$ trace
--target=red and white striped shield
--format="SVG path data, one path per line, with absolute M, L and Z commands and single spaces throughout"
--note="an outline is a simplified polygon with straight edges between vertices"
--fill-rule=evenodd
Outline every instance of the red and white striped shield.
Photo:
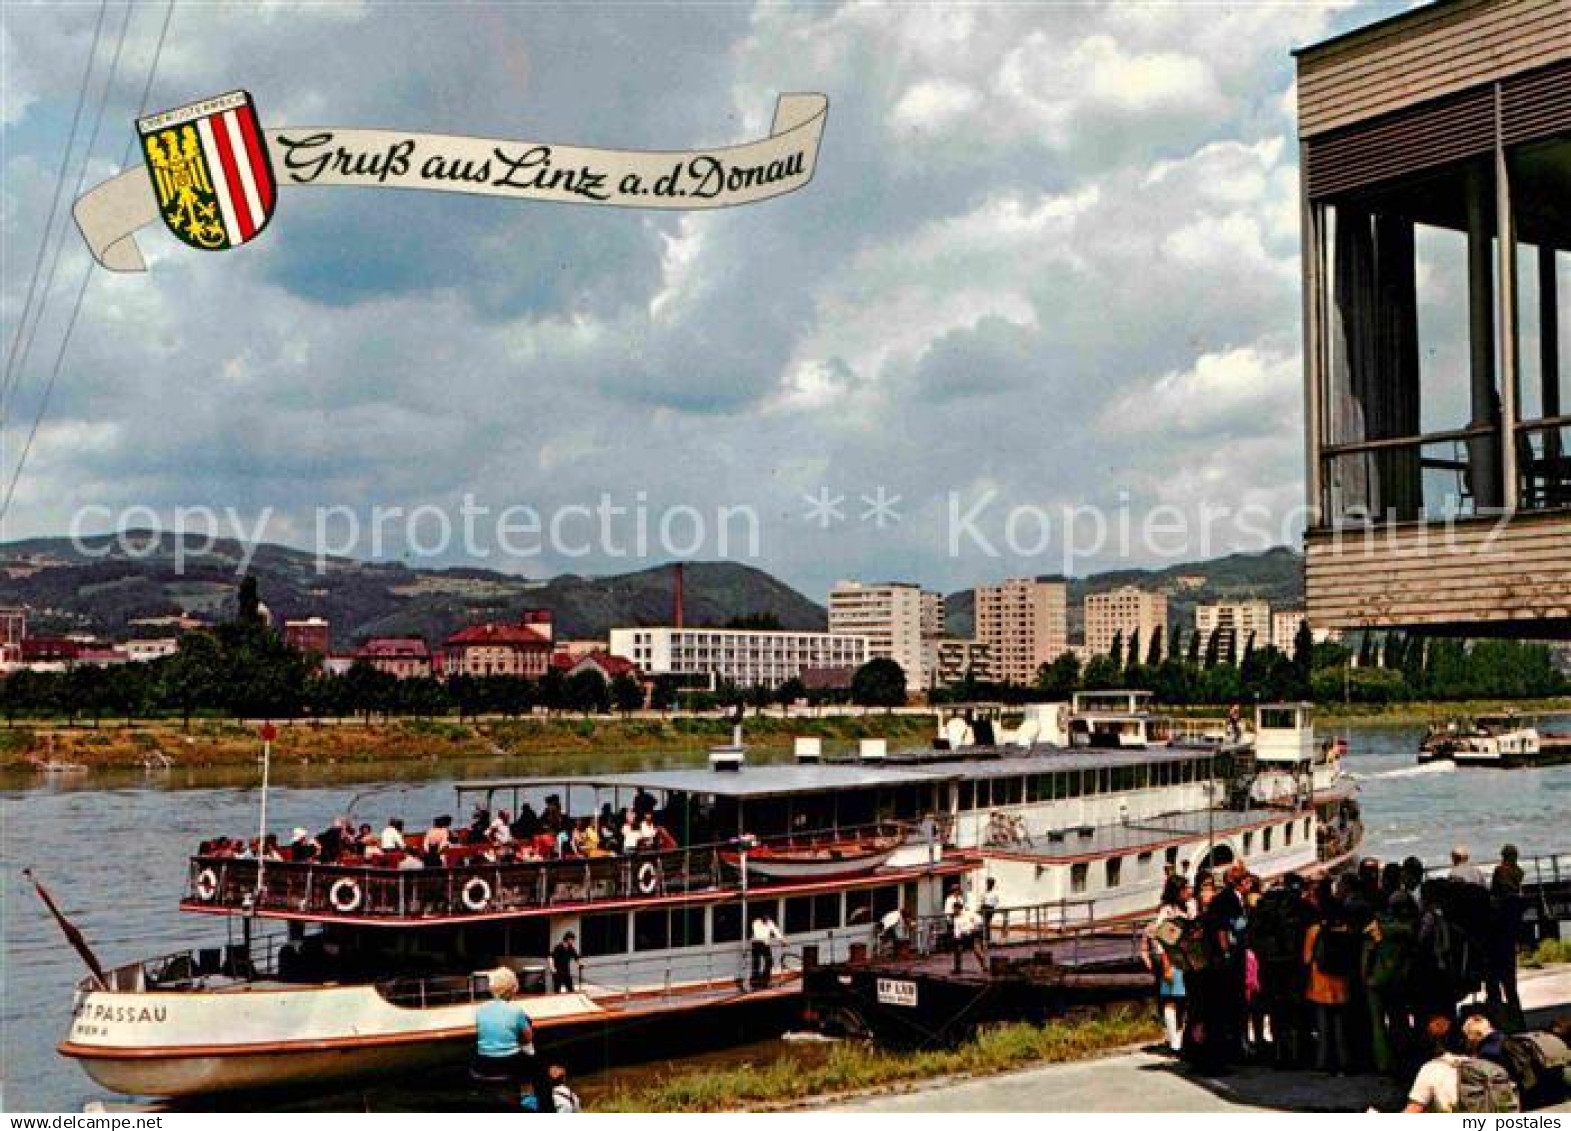
M 223 250 L 249 242 L 265 228 L 274 210 L 277 193 L 265 140 L 250 94 L 242 90 L 137 120 L 143 151 L 162 215 L 169 229 L 186 244 L 205 250 Z

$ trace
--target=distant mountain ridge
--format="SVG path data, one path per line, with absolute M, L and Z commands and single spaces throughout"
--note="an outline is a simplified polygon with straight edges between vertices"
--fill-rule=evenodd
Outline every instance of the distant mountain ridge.
M 558 638 L 603 639 L 611 626 L 671 623 L 676 567 L 663 565 L 624 574 L 592 577 L 568 574 L 542 581 L 474 567 L 419 569 L 400 563 L 331 558 L 319 573 L 315 554 L 271 544 L 259 544 L 250 558 L 249 571 L 256 576 L 264 603 L 276 618 L 326 617 L 332 625 L 335 648 L 346 648 L 373 635 L 418 635 L 434 641 L 471 622 L 511 620 L 527 608 L 551 609 Z M 0 604 L 29 606 L 35 631 L 83 630 L 118 636 L 129 632 L 131 620 L 183 612 L 210 619 L 232 615 L 245 547 L 236 541 L 186 541 L 184 570 L 177 570 L 175 536 L 149 534 L 127 539 L 145 554 L 129 556 L 109 537 L 86 539 L 45 538 L 0 544 Z M 787 629 L 824 629 L 825 609 L 757 567 L 730 562 L 684 562 L 684 617 L 690 625 L 718 625 L 742 614 L 771 614 Z
M 623 574 L 596 576 L 566 574 L 544 581 L 473 567 L 419 569 L 400 562 L 366 562 L 334 556 L 319 573 L 315 554 L 265 542 L 251 549 L 250 565 L 268 609 L 278 618 L 326 617 L 332 623 L 335 648 L 348 648 L 370 636 L 411 634 L 435 641 L 470 623 L 512 619 L 529 607 L 552 610 L 558 638 L 603 639 L 612 626 L 671 623 L 676 567 L 666 564 Z M 31 539 L 0 544 L 0 604 L 28 606 L 32 632 L 89 631 L 112 636 L 138 634 L 131 620 L 184 612 L 210 619 L 232 615 L 245 546 L 236 541 L 189 538 L 180 550 L 173 535 L 144 532 L 125 537 L 139 555 L 129 556 L 112 536 Z M 1258 597 L 1278 607 L 1300 606 L 1303 599 L 1302 558 L 1289 549 L 1276 549 L 1151 570 L 1119 570 L 1070 581 L 1071 634 L 1079 633 L 1084 595 L 1129 584 L 1168 592 L 1171 623 L 1192 625 L 1194 605 L 1209 601 Z M 823 630 L 827 619 L 825 608 L 762 569 L 721 561 L 684 563 L 684 610 L 688 625 L 720 625 L 739 615 L 771 615 L 786 629 Z M 975 610 L 971 589 L 947 597 L 946 628 L 954 636 L 971 636 Z M 176 550 L 184 555 L 184 571 L 176 571 Z

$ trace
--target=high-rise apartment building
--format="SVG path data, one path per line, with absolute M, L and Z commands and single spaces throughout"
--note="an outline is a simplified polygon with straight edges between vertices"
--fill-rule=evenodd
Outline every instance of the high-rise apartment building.
M 1092 655 L 1110 654 L 1115 639 L 1121 638 L 1126 649 L 1137 633 L 1143 657 L 1157 629 L 1161 628 L 1165 639 L 1168 626 L 1167 595 L 1128 586 L 1088 595 L 1085 601 L 1085 631 L 1087 652 Z
M 911 583 L 892 582 L 868 584 L 852 581 L 843 581 L 836 584 L 829 596 L 829 633 L 866 637 L 869 658 L 889 658 L 898 663 L 906 675 L 907 687 L 914 692 L 928 685 L 922 659 L 922 640 L 924 595 L 919 586 Z
M 1001 682 L 1022 686 L 1034 683 L 1039 668 L 1068 650 L 1068 585 L 1062 578 L 1012 578 L 994 586 L 978 586 L 975 591 L 976 640 L 988 647 L 994 678 Z

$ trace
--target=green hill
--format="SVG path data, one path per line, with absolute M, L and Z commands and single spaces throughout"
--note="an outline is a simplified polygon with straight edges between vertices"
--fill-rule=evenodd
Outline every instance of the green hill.
M 612 625 L 670 623 L 675 567 L 664 565 L 627 574 L 593 577 L 566 575 L 543 581 L 476 568 L 416 569 L 399 562 L 375 563 L 336 558 L 320 573 L 314 555 L 279 545 L 258 545 L 249 567 L 274 618 L 326 617 L 332 622 L 335 647 L 346 647 L 371 635 L 415 634 L 437 641 L 460 626 L 484 620 L 506 620 L 531 607 L 552 610 L 558 638 L 603 638 Z M 242 545 L 223 541 L 203 551 L 195 538 L 187 540 L 183 568 L 177 566 L 175 536 L 148 534 L 130 539 L 138 552 L 133 557 L 108 538 L 83 539 L 80 546 L 60 537 L 0 544 L 0 604 L 27 606 L 33 632 L 88 631 L 115 636 L 138 633 L 128 622 L 135 619 L 184 612 L 210 619 L 233 614 Z M 826 623 L 824 609 L 760 569 L 729 562 L 684 563 L 684 605 L 688 624 L 720 624 L 737 615 L 769 614 L 787 628 L 822 629 Z

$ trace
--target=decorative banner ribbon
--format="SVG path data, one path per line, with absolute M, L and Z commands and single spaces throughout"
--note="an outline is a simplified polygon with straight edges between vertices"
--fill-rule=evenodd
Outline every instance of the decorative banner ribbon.
M 799 189 L 812 180 L 829 103 L 823 94 L 780 95 L 769 135 L 738 146 L 686 151 L 629 151 L 448 135 L 337 128 L 265 129 L 265 153 L 276 185 L 422 189 L 542 201 L 656 209 L 714 209 L 764 201 Z M 155 145 L 151 151 L 161 157 L 150 178 L 148 168 L 130 169 L 88 191 L 73 206 L 77 223 L 96 260 L 110 271 L 133 272 L 147 270 L 133 234 L 164 216 L 160 196 L 168 185 L 169 157 Z M 181 113 L 174 111 L 141 122 L 144 136 Z M 234 106 L 233 95 L 194 108 Z

